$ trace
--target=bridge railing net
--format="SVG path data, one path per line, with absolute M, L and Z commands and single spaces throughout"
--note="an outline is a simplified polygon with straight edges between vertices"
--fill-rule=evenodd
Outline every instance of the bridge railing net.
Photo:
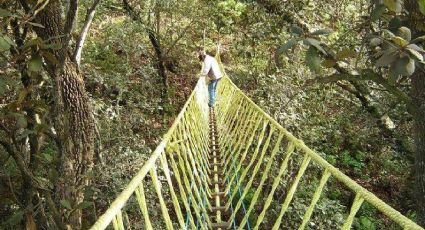
M 173 124 L 151 156 L 136 175 L 105 212 L 90 229 L 104 229 L 111 228 L 120 230 L 128 229 L 207 229 L 211 222 L 208 215 L 208 180 L 208 167 L 207 163 L 208 149 L 208 109 L 207 105 L 208 95 L 204 78 L 200 79 L 191 95 Z M 127 212 L 134 212 L 135 206 L 139 214 L 136 220 L 129 218 Z
M 218 131 L 220 135 L 220 148 L 225 155 L 224 164 L 227 186 L 225 191 L 228 195 L 227 209 L 231 209 L 232 213 L 230 218 L 233 222 L 233 229 L 332 229 L 339 224 L 338 228 L 348 230 L 352 227 L 356 214 L 363 205 L 367 203 L 387 217 L 402 229 L 423 229 L 408 218 L 404 216 L 358 184 L 329 163 L 317 153 L 309 148 L 300 140 L 296 138 L 260 108 L 237 87 L 227 76 L 219 82 L 218 95 L 219 100 L 216 107 Z M 327 228 L 312 227 L 312 218 L 319 201 L 326 189 L 338 189 L 347 191 L 353 195 L 351 207 L 342 214 L 341 223 L 330 223 Z M 305 209 L 301 211 L 292 206 L 297 195 L 297 191 L 308 202 Z M 296 227 L 288 225 L 288 221 L 295 221 L 283 218 L 298 210 L 298 222 Z M 300 186 L 312 187 L 310 194 Z M 301 182 L 308 172 L 310 172 L 306 181 Z M 330 186 L 330 178 L 337 186 Z M 317 220 L 322 223 L 328 220 Z
M 357 212 L 366 202 L 378 210 L 403 229 L 423 229 L 395 210 L 330 164 L 280 125 L 246 96 L 229 78 L 225 77 L 219 83 L 216 113 L 220 147 L 223 157 L 223 174 L 226 184 L 227 201 L 226 206 L 233 229 L 325 229 L 311 226 L 312 220 L 325 191 L 329 189 L 345 189 L 354 194 L 351 205 L 343 215 L 342 223 L 332 223 L 342 229 L 351 229 Z M 204 79 L 200 79 L 193 92 L 173 124 L 149 159 L 126 187 L 90 229 L 210 229 L 213 222 L 208 215 L 212 206 L 208 201 L 211 197 L 208 159 L 209 149 L 207 91 Z M 307 201 L 306 208 L 300 212 L 292 206 L 301 192 Z M 299 222 L 295 228 L 287 225 L 289 215 L 297 212 Z M 308 173 L 313 174 L 318 180 L 303 181 Z M 310 186 L 313 193 L 305 193 L 305 186 Z M 128 212 L 137 212 L 136 218 L 129 217 Z M 337 182 L 339 186 L 330 186 L 330 181 Z M 330 222 L 320 218 L 319 222 Z M 298 218 L 291 216 L 291 220 Z

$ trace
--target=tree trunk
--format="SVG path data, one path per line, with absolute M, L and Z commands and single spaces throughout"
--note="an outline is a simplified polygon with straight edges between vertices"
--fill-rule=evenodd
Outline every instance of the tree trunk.
M 425 227 L 425 73 L 421 71 L 417 71 L 412 77 L 412 103 L 414 107 L 412 113 L 414 124 L 415 157 L 415 163 L 414 167 L 415 175 L 415 202 L 417 205 L 417 221 L 419 225 Z
M 148 36 L 151 43 L 154 49 L 156 55 L 157 61 L 157 68 L 159 76 L 161 79 L 163 86 L 164 87 L 162 92 L 161 93 L 164 103 L 168 103 L 168 81 L 166 73 L 166 71 L 164 63 L 164 59 L 161 47 L 159 41 L 158 37 L 154 34 L 156 33 L 150 29 L 147 29 Z
M 49 39 L 53 42 L 62 43 L 64 47 L 58 50 L 51 51 L 59 61 L 59 64 L 52 63 L 48 62 L 48 69 L 49 75 L 54 79 L 54 105 L 55 129 L 61 144 L 60 152 L 61 156 L 59 168 L 61 177 L 56 185 L 56 194 L 55 201 L 64 200 L 70 202 L 72 209 L 84 200 L 84 188 L 88 183 L 87 173 L 91 171 L 93 162 L 94 148 L 94 120 L 89 99 L 85 90 L 83 79 L 72 59 L 70 50 L 66 41 L 62 35 L 66 33 L 65 24 L 61 17 L 61 5 L 59 0 L 51 0 L 47 6 L 37 15 L 36 21 L 44 26 L 44 28 L 37 28 L 36 34 L 44 40 Z M 81 210 L 76 210 L 71 213 L 68 220 L 65 220 L 72 228 L 81 229 Z M 68 210 L 62 207 L 62 215 L 69 214 L 71 210 Z
M 166 70 L 164 62 L 164 55 L 160 44 L 160 40 L 158 35 L 159 29 L 159 24 L 157 24 L 156 29 L 156 34 L 153 28 L 145 28 L 149 39 L 154 49 L 155 54 L 157 59 L 157 65 L 156 67 L 158 71 L 159 76 L 161 79 L 163 85 L 163 89 L 161 92 L 161 96 L 163 100 L 163 103 L 167 105 L 169 103 L 168 92 L 168 81 L 166 73 Z M 133 8 L 129 4 L 128 0 L 123 0 L 124 8 L 132 19 L 136 21 L 142 22 L 139 13 L 135 12 Z M 160 18 L 158 8 L 156 8 L 157 22 L 159 22 Z
M 412 108 L 410 108 L 410 112 L 413 118 L 413 133 L 415 145 L 415 163 L 414 167 L 415 183 L 415 197 L 417 220 L 418 224 L 425 228 L 425 73 L 423 69 L 417 68 L 416 72 L 411 77 L 411 88 Z M 418 2 L 417 0 L 405 0 L 405 7 L 409 13 L 408 17 L 409 21 L 409 28 L 411 29 L 413 38 L 424 35 L 425 31 L 424 32 L 425 15 L 420 12 Z

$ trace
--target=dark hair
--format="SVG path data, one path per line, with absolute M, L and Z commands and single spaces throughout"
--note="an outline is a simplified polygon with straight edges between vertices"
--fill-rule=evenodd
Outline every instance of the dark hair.
M 203 61 L 205 59 L 206 55 L 205 51 L 201 50 L 199 50 L 198 53 L 198 57 L 200 61 Z

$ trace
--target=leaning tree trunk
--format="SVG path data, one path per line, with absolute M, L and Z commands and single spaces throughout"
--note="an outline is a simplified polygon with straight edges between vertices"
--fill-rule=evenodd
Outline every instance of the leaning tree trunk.
M 425 73 L 423 69 L 418 68 L 415 73 L 411 77 L 411 89 L 412 105 L 411 112 L 414 122 L 414 127 L 413 131 L 415 144 L 415 163 L 414 167 L 415 179 L 415 199 L 417 214 L 417 223 L 425 228 Z M 409 25 L 414 38 L 425 34 L 423 27 L 425 24 L 425 15 L 420 12 L 418 2 L 417 0 L 406 0 L 405 3 L 406 8 L 409 13 Z
M 159 76 L 163 85 L 163 89 L 161 93 L 162 98 L 164 103 L 168 103 L 168 81 L 165 68 L 164 62 L 164 58 L 161 47 L 160 45 L 158 36 L 156 36 L 154 31 L 150 29 L 147 29 L 148 36 L 154 49 L 156 55 L 157 61 L 157 68 Z
M 77 63 L 78 67 L 80 65 L 81 59 L 82 50 L 90 27 L 95 15 L 97 6 L 100 2 L 100 0 L 94 0 L 93 4 L 87 11 L 85 20 L 80 34 L 76 43 L 76 48 L 73 55 L 73 61 Z
M 54 82 L 54 109 L 55 129 L 61 144 L 60 148 L 60 161 L 58 166 L 60 178 L 56 187 L 57 194 L 55 198 L 56 202 L 60 200 L 67 200 L 73 209 L 84 200 L 84 188 L 88 183 L 88 172 L 92 169 L 94 149 L 94 119 L 92 115 L 92 111 L 87 93 L 86 93 L 82 75 L 78 72 L 77 65 L 72 61 L 70 50 L 66 41 L 67 36 L 63 36 L 68 30 L 64 29 L 65 23 L 61 17 L 61 5 L 59 0 L 51 0 L 48 4 L 37 16 L 36 21 L 44 26 L 44 28 L 37 28 L 36 34 L 44 40 L 49 39 L 53 42 L 62 43 L 63 47 L 58 50 L 52 50 L 59 63 L 48 63 L 48 71 Z M 62 214 L 66 216 L 71 213 L 68 219 L 64 219 L 72 228 L 81 229 L 81 210 L 74 211 L 62 209 Z

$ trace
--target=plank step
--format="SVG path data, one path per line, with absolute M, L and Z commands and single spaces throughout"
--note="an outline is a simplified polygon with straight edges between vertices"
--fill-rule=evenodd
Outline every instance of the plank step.
M 217 197 L 215 196 L 223 197 L 227 195 L 225 192 L 215 192 L 210 194 L 212 195 L 210 196 Z
M 211 171 L 209 175 L 211 179 L 215 174 L 216 174 L 220 176 L 223 176 L 224 175 L 222 171 Z
M 230 225 L 231 227 L 231 222 L 223 222 L 219 223 L 211 223 L 212 230 L 213 229 L 227 229 Z
M 211 211 L 214 212 L 219 211 L 223 212 L 226 211 L 226 207 L 224 206 L 219 206 L 217 207 L 211 207 Z
M 224 185 L 223 180 L 219 179 L 220 180 L 216 181 L 215 180 L 208 184 L 212 185 L 210 186 L 216 185 L 216 184 L 220 186 L 223 185 Z

